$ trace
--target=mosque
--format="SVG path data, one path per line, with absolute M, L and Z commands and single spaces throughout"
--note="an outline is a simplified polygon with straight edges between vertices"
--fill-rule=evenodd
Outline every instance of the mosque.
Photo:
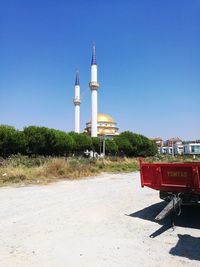
M 118 130 L 117 123 L 113 121 L 112 117 L 106 114 L 98 114 L 98 94 L 99 84 L 97 78 L 97 71 L 96 52 L 95 45 L 93 45 L 92 53 L 91 70 L 91 80 L 89 83 L 89 87 L 91 91 L 91 121 L 87 122 L 86 125 L 84 132 L 89 135 L 93 137 L 98 137 L 96 136 L 102 137 L 111 138 L 119 134 Z M 80 89 L 79 74 L 77 70 L 76 72 L 75 87 L 75 95 L 73 103 L 74 103 L 75 111 L 75 131 L 76 133 L 80 133 L 80 108 L 81 102 L 80 93 Z

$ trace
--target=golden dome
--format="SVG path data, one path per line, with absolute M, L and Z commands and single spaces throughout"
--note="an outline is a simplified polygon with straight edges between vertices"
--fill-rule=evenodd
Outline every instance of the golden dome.
M 100 135 L 105 135 L 114 134 L 115 132 L 112 128 L 110 129 L 101 128 L 98 132 Z
M 112 117 L 106 114 L 98 114 L 97 117 L 97 135 L 100 136 L 115 136 L 119 134 L 118 130 L 117 123 L 113 121 Z M 91 135 L 91 121 L 86 123 L 85 133 Z
M 97 119 L 98 123 L 101 122 L 113 122 L 113 120 L 109 115 L 105 114 L 98 114 Z

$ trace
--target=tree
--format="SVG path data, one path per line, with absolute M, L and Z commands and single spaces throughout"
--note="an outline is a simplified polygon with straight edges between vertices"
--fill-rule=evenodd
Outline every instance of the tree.
M 17 130 L 13 127 L 5 125 L 0 125 L 0 155 L 4 156 L 8 156 L 12 154 L 23 153 L 25 153 L 26 149 L 26 141 L 25 136 L 23 132 Z
M 125 155 L 130 156 L 143 156 L 143 157 L 147 156 L 151 156 L 156 154 L 157 152 L 157 148 L 154 142 L 142 135 L 130 132 L 131 131 L 125 131 L 115 138 L 115 140 L 118 146 L 119 151 L 124 153 Z
M 92 143 L 92 148 L 95 152 L 100 153 L 100 141 L 101 141 L 99 137 L 91 137 Z
M 51 129 L 52 133 L 51 146 L 52 144 L 52 151 L 51 153 L 56 155 L 59 156 L 64 156 L 69 155 L 72 151 L 74 147 L 74 141 L 72 137 L 68 134 L 62 131 L 56 130 Z
M 158 152 L 158 148 L 156 143 L 154 142 L 156 141 L 150 140 L 148 139 L 147 143 L 148 143 L 145 148 L 145 155 L 143 156 L 153 156 L 157 154 Z
M 25 127 L 23 131 L 18 131 L 13 127 L 4 125 L 0 125 L 0 155 L 7 156 L 18 153 L 31 155 L 58 156 L 66 156 L 72 153 L 82 154 L 87 150 L 93 150 L 99 153 L 100 149 L 100 138 L 98 137 L 93 138 L 82 133 L 80 134 L 74 132 L 66 133 L 59 130 L 42 127 L 33 126 Z M 116 155 L 117 151 L 120 155 L 133 156 L 154 156 L 157 152 L 157 147 L 155 142 L 142 135 L 130 132 L 131 131 L 126 131 L 111 139 L 105 139 L 106 152 L 107 154 Z
M 24 128 L 24 133 L 26 137 L 28 147 L 27 152 L 30 155 L 38 155 L 36 154 L 42 155 L 46 155 L 47 149 L 47 145 L 46 147 L 47 142 L 46 138 L 47 136 L 48 128 L 44 127 L 30 126 Z
M 106 139 L 105 142 L 105 146 L 106 154 L 116 155 L 116 154 L 118 151 L 118 147 L 115 141 L 115 140 L 110 139 Z
M 114 139 L 116 143 L 116 144 L 118 147 L 118 151 L 120 155 L 125 155 L 130 156 L 132 151 L 132 147 L 130 142 L 125 136 L 119 135 L 120 136 L 116 136 Z
M 50 129 L 45 127 L 30 126 L 25 128 L 24 129 L 24 133 L 26 137 L 28 146 L 28 151 L 27 149 L 28 154 L 33 155 L 31 154 L 40 155 L 45 155 L 62 156 L 67 155 L 73 150 L 74 146 L 74 142 L 73 137 L 66 133 L 62 131 L 54 129 Z
M 133 156 L 138 156 L 138 152 L 140 151 L 140 147 L 142 144 L 142 142 L 141 135 L 134 133 L 133 133 L 129 131 L 124 131 L 126 132 L 121 133 L 122 136 L 128 140 L 129 140 L 130 143 L 132 148 L 130 154 L 128 155 Z
M 91 150 L 93 145 L 92 142 L 92 138 L 83 133 L 77 134 L 79 133 L 71 132 L 69 134 L 74 140 L 74 146 L 73 151 L 78 154 L 82 154 L 83 152 L 87 150 Z

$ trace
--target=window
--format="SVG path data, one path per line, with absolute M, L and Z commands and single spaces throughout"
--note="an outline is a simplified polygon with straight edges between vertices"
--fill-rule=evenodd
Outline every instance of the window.
M 191 148 L 191 152 L 194 153 L 199 153 L 200 155 L 200 146 L 194 145 L 192 145 Z

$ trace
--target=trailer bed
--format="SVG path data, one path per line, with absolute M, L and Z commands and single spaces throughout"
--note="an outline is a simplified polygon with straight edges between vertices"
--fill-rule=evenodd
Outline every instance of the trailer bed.
M 164 191 L 169 192 L 174 192 L 187 193 L 200 194 L 200 163 L 145 163 L 140 160 L 140 165 L 141 183 L 142 187 L 146 186 L 156 190 Z

